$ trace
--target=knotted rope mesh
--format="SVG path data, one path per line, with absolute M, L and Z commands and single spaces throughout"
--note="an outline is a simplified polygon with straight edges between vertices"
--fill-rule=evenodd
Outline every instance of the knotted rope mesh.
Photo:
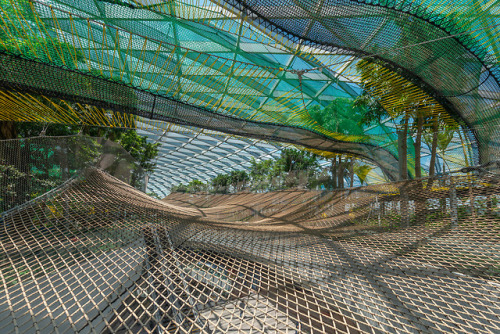
M 262 140 L 285 142 L 325 154 L 347 153 L 378 165 L 390 180 L 398 179 L 402 160 L 412 177 L 421 171 L 411 147 L 400 150 L 397 134 L 401 118 L 422 118 L 421 131 L 439 132 L 439 126 L 457 128 L 461 152 L 453 159 L 458 168 L 480 163 L 491 168 L 465 168 L 462 173 L 334 191 L 291 190 L 232 194 L 171 194 L 161 202 L 144 194 L 144 173 L 122 148 L 98 138 L 77 137 L 12 140 L 0 143 L 0 333 L 92 332 L 175 333 L 335 333 L 500 332 L 498 175 L 495 166 L 499 154 L 498 109 L 499 86 L 498 5 L 495 1 L 419 1 L 305 0 L 283 1 L 255 0 L 177 0 L 173 1 L 113 0 L 2 0 L 0 8 L 0 122 L 31 122 L 137 128 L 139 123 L 155 128 L 163 121 Z M 333 99 L 354 99 L 364 92 L 370 95 L 388 112 L 391 119 L 360 128 L 360 133 L 321 124 L 311 116 L 312 107 L 326 108 Z M 359 121 L 361 114 L 345 120 Z
M 490 171 L 473 174 L 377 185 L 338 191 L 287 190 L 263 193 L 211 194 L 172 194 L 162 201 L 154 199 L 95 166 L 97 158 L 48 193 L 5 212 L 1 219 L 0 278 L 0 332 L 34 332 L 177 333 L 360 333 L 443 332 L 492 333 L 500 330 L 499 277 L 499 239 L 498 176 Z

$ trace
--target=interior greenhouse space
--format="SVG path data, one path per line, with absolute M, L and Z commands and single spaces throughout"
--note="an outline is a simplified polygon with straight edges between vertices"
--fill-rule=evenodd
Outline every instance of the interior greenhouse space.
M 500 0 L 0 0 L 0 333 L 263 333 L 500 333 Z

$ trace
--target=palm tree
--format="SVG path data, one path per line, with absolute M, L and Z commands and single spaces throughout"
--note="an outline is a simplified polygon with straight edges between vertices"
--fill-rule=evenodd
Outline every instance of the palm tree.
M 364 184 L 369 173 L 375 167 L 373 167 L 369 165 L 364 165 L 356 163 L 355 165 L 354 163 L 353 169 L 355 174 L 358 178 L 362 186 Z
M 316 106 L 308 110 L 309 115 L 322 127 L 327 130 L 338 134 L 358 136 L 364 134 L 363 127 L 359 120 L 363 117 L 366 112 L 366 106 L 355 100 L 344 98 L 337 98 L 324 108 Z M 331 184 L 332 188 L 344 188 L 344 176 L 346 171 L 352 180 L 352 168 L 355 159 L 352 156 L 349 161 L 346 157 L 343 158 L 342 154 L 337 154 L 331 160 L 331 165 L 330 169 L 331 175 Z

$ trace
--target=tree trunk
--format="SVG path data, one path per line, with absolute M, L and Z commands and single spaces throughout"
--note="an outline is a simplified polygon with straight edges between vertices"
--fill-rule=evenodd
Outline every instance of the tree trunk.
M 477 215 L 476 210 L 474 205 L 475 203 L 475 197 L 473 191 L 473 181 L 470 177 L 469 182 L 469 197 L 471 212 L 471 217 L 474 223 L 478 222 L 477 221 Z
M 433 122 L 432 134 L 431 153 L 430 163 L 429 170 L 429 177 L 426 189 L 429 191 L 431 190 L 432 184 L 434 180 L 435 171 L 435 167 L 437 154 L 437 150 L 438 130 L 438 123 L 436 117 L 434 117 Z
M 417 118 L 417 132 L 415 142 L 415 176 L 417 180 L 416 185 L 416 195 L 418 196 L 415 202 L 415 206 L 416 222 L 420 223 L 425 221 L 427 214 L 426 195 L 423 191 L 423 186 L 421 178 L 422 177 L 421 170 L 421 151 L 422 137 L 424 118 L 423 120 L 423 116 L 420 112 Z
M 406 116 L 404 125 L 402 130 L 397 130 L 398 138 L 398 152 L 399 164 L 400 176 L 400 180 L 408 180 L 407 157 L 407 144 L 408 124 L 408 120 L 409 122 L 408 116 Z
M 350 164 L 349 172 L 350 174 L 350 188 L 353 188 L 354 180 L 354 164 L 355 158 L 353 157 L 351 157 Z
M 441 212 L 445 213 L 446 211 L 446 200 L 445 198 L 441 198 L 440 200 L 441 204 Z M 445 172 L 446 167 L 444 159 L 443 160 L 442 171 L 443 175 Z M 442 176 L 441 181 L 442 186 L 445 186 L 446 183 L 444 177 L 443 178 Z M 443 158 L 444 156 L 444 151 L 443 153 Z
M 341 156 L 339 156 L 338 170 L 337 174 L 338 178 L 337 184 L 338 182 L 338 187 L 339 189 L 343 189 L 344 187 L 344 168 L 345 162 L 343 162 Z
M 424 120 L 423 119 L 423 115 L 419 114 L 417 118 L 417 132 L 415 142 L 415 178 L 419 180 L 422 176 L 421 171 L 421 144 L 422 140 L 423 124 Z
M 398 130 L 398 154 L 399 162 L 400 180 L 403 181 L 408 179 L 407 158 L 407 142 L 408 124 L 409 118 L 406 114 L 403 130 Z M 406 188 L 407 184 L 405 183 L 400 186 L 400 200 L 401 218 L 401 222 L 402 226 L 409 227 L 409 213 L 408 192 Z
M 487 196 L 487 204 L 486 202 L 487 209 L 486 214 L 488 215 L 492 215 L 493 213 L 493 199 L 494 195 L 490 194 L 488 195 Z
M 336 156 L 332 159 L 331 168 L 331 180 L 332 184 L 331 185 L 333 189 L 336 189 L 337 187 L 337 160 L 336 162 L 337 157 Z

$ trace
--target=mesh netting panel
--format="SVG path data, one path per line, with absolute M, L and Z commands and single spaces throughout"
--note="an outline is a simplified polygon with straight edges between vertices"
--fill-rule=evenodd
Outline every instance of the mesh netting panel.
M 310 45 L 328 50 L 343 50 L 357 55 L 382 59 L 400 67 L 399 72 L 428 90 L 450 112 L 460 116 L 474 130 L 482 153 L 481 160 L 485 162 L 498 159 L 496 125 L 498 118 L 497 108 L 490 103 L 499 90 L 499 57 L 497 45 L 498 25 L 497 19 L 487 8 L 497 9 L 498 4 L 494 2 L 480 4 L 469 1 L 443 1 L 399 0 L 395 1 L 335 0 L 290 0 L 277 2 L 268 0 L 222 0 L 216 2 L 225 7 L 253 18 L 258 26 L 263 26 L 280 38 L 288 40 L 291 45 Z M 479 126 L 488 122 L 488 131 L 482 131 Z
M 396 179 L 397 171 L 397 161 L 394 153 L 387 149 L 370 144 L 337 141 L 320 134 L 304 129 L 270 123 L 247 121 L 243 122 L 239 119 L 231 116 L 213 113 L 205 109 L 174 101 L 146 92 L 141 92 L 115 82 L 111 82 L 100 78 L 95 78 L 19 58 L 14 58 L 0 53 L 0 62 L 9 63 L 9 68 L 5 71 L 0 73 L 0 88 L 9 91 L 13 90 L 17 92 L 27 91 L 32 94 L 40 94 L 70 101 L 77 101 L 121 112 L 126 112 L 151 119 L 171 122 L 177 124 L 199 127 L 252 138 L 280 141 L 331 152 L 344 152 L 363 157 L 381 166 L 391 179 Z M 94 119 L 106 118 L 102 116 L 94 116 Z M 23 100 L 24 96 L 20 95 L 18 100 Z M 16 107 L 16 113 L 23 109 Z M 64 124 L 67 120 L 58 120 Z M 73 116 L 78 113 L 70 112 Z M 29 111 L 34 114 L 34 109 Z
M 38 332 L 227 333 L 252 333 L 469 332 L 491 333 L 500 331 L 498 292 L 499 235 L 498 180 L 495 175 L 467 176 L 372 186 L 336 192 L 284 191 L 259 194 L 244 193 L 231 195 L 173 194 L 163 201 L 154 200 L 104 172 L 90 168 L 50 193 L 3 215 L 1 224 L 0 277 L 0 332 Z
M 486 167 L 500 167 L 498 103 L 500 88 L 497 3 L 468 1 L 232 0 L 125 1 L 1 0 L 0 11 L 0 122 L 22 121 L 135 128 L 141 118 L 254 138 L 289 143 L 317 152 L 347 154 L 375 162 L 391 181 L 421 174 L 422 135 L 453 130 L 446 146 L 433 134 L 429 176 L 458 165 L 466 175 L 442 174 L 433 178 L 332 191 L 294 190 L 233 194 L 173 193 L 161 202 L 144 194 L 143 173 L 121 147 L 83 136 L 0 141 L 0 333 L 362 333 L 500 333 L 500 245 L 499 173 Z M 315 107 L 326 108 L 339 97 L 351 100 L 366 92 L 388 111 L 387 117 L 360 127 L 366 113 L 341 116 L 359 127 L 319 124 L 312 115 Z M 220 153 L 208 152 L 206 160 L 220 160 Z M 168 124 L 158 141 L 171 130 Z
M 78 176 L 79 172 L 86 167 L 94 166 L 104 170 L 111 175 L 139 189 L 144 190 L 144 171 L 129 154 L 119 144 L 105 139 L 77 135 L 62 137 L 34 137 L 30 138 L 0 141 L 0 203 L 0 213 L 21 205 L 63 184 L 69 180 Z

